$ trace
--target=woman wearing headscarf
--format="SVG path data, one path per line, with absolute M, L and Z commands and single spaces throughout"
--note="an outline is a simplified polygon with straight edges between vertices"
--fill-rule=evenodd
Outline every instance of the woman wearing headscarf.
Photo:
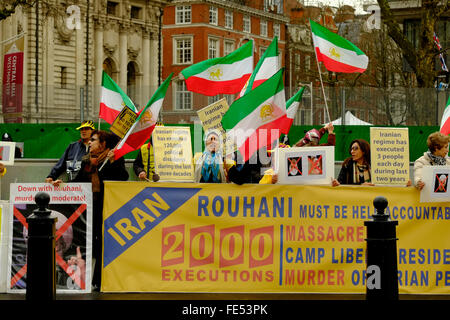
M 362 139 L 354 139 L 350 144 L 349 152 L 351 156 L 344 160 L 343 164 L 337 179 L 332 179 L 332 186 L 337 186 L 341 184 L 360 185 L 364 185 L 375 186 L 371 181 L 370 152 L 370 146 L 368 142 Z
M 414 163 L 414 185 L 421 191 L 425 185 L 423 179 L 422 168 L 425 166 L 450 166 L 450 158 L 448 157 L 450 137 L 439 132 L 434 132 L 428 136 L 427 141 L 428 151 L 425 152 L 424 155 L 417 159 Z
M 100 130 L 94 130 L 89 141 L 89 153 L 82 158 L 81 168 L 73 182 L 91 182 L 93 195 L 93 256 L 95 260 L 95 267 L 93 275 L 93 281 L 94 289 L 100 288 L 100 279 L 102 255 L 102 236 L 104 185 L 104 181 L 109 180 L 113 180 L 124 181 L 128 180 L 129 175 L 125 167 L 125 161 L 122 157 L 114 161 L 114 148 L 119 139 L 111 133 Z
M 218 183 L 227 182 L 226 177 L 223 166 L 223 160 L 221 135 L 217 131 L 213 130 L 208 132 L 205 136 L 205 151 L 199 156 L 195 157 L 194 161 L 195 167 L 194 176 L 195 182 L 208 183 Z

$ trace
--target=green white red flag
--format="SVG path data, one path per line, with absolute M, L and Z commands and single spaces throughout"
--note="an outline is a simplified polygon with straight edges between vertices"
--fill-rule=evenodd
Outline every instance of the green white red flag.
M 357 72 L 362 73 L 367 69 L 369 59 L 361 50 L 352 43 L 317 23 L 309 19 L 312 33 L 312 37 L 317 58 L 317 60 L 323 62 L 323 63 L 328 71 L 348 73 L 353 73 Z
M 209 96 L 213 96 L 219 94 L 234 94 L 240 91 L 251 74 L 253 70 L 253 41 L 251 40 L 236 50 L 225 56 L 206 60 L 195 64 L 181 71 L 186 83 L 187 90 Z
M 278 42 L 277 37 L 275 37 L 258 62 L 252 74 L 240 92 L 237 98 L 239 98 L 265 81 L 275 74 L 280 69 L 280 65 L 278 49 Z
M 450 133 L 450 96 L 447 102 L 447 105 L 445 109 L 441 120 L 440 129 L 440 133 L 444 134 L 445 135 L 449 135 Z
M 169 85 L 173 74 L 172 72 L 157 90 L 147 104 L 138 114 L 138 116 L 135 122 L 128 131 L 124 137 L 116 147 L 114 151 L 114 158 L 117 159 L 130 152 L 138 149 L 149 139 L 156 124 L 158 117 L 161 108 Z
M 283 80 L 283 75 L 284 67 L 277 72 L 277 73 L 254 89 L 243 96 L 239 99 L 235 100 L 223 117 L 222 120 L 222 126 L 227 131 L 227 135 L 231 140 L 235 142 L 242 156 L 243 161 L 247 161 L 256 151 L 265 146 L 271 146 L 273 142 L 278 140 L 281 134 L 281 129 L 285 122 L 286 110 L 286 104 Z
M 105 71 L 103 71 L 102 78 L 101 97 L 100 101 L 100 105 L 99 118 L 104 119 L 107 123 L 112 124 L 117 116 L 126 105 L 132 110 L 137 113 L 138 111 L 134 104 L 131 100 L 123 91 L 108 75 Z
M 291 127 L 299 106 L 305 87 L 301 87 L 295 95 L 290 98 L 286 103 L 286 122 L 284 126 L 282 127 L 281 132 L 283 134 L 288 134 Z

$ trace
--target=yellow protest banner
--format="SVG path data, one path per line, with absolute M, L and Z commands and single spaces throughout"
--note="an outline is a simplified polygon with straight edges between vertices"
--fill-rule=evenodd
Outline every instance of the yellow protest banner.
M 110 131 L 114 133 L 122 139 L 137 119 L 137 114 L 132 110 L 128 107 L 124 107 L 116 118 L 112 124 L 110 128 Z
M 178 127 L 156 126 L 152 134 L 153 142 L 155 164 L 155 168 L 160 177 L 160 181 L 174 181 L 179 182 L 194 181 L 194 170 L 191 145 L 191 137 L 189 127 Z
M 371 169 L 372 181 L 374 184 L 399 185 L 403 185 L 405 186 L 410 179 L 409 166 L 409 147 L 408 128 L 396 128 L 370 127 L 370 134 L 371 156 Z
M 327 186 L 210 184 L 117 182 L 107 181 L 105 185 L 104 224 L 104 254 L 102 280 L 102 292 L 184 292 L 315 293 L 365 293 L 365 265 L 366 232 L 364 224 L 374 214 L 373 199 L 378 196 L 385 196 L 389 203 L 385 213 L 398 222 L 397 232 L 398 276 L 400 293 L 450 294 L 450 239 L 447 235 L 450 225 L 450 208 L 447 203 L 419 204 L 419 192 L 414 188 L 345 186 L 335 188 Z
M 197 111 L 197 113 L 202 124 L 203 129 L 205 133 L 212 130 L 216 130 L 220 134 L 222 135 L 224 148 L 222 149 L 228 154 L 234 152 L 234 145 L 232 141 L 227 136 L 225 131 L 222 126 L 221 121 L 224 114 L 228 111 L 229 107 L 226 99 L 223 98 Z

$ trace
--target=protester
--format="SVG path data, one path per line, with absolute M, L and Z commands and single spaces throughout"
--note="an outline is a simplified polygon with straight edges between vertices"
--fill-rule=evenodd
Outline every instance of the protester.
M 195 182 L 208 183 L 216 183 L 227 182 L 227 180 L 224 169 L 221 134 L 214 130 L 211 130 L 205 136 L 205 151 L 201 154 L 197 154 L 194 158 L 194 164 L 195 168 L 194 173 L 194 178 Z
M 332 179 L 332 186 L 337 186 L 341 184 L 359 185 L 374 186 L 374 185 L 371 181 L 370 154 L 370 146 L 368 142 L 362 139 L 355 139 L 350 143 L 350 147 L 349 152 L 351 156 L 344 160 L 343 164 L 337 179 Z
M 330 122 L 319 130 L 315 129 L 312 129 L 307 132 L 303 138 L 294 145 L 296 147 L 319 146 L 335 146 L 336 141 L 336 137 L 334 131 L 334 125 Z M 328 137 L 326 143 L 319 144 L 320 140 L 325 133 L 328 133 Z
M 259 182 L 259 184 L 276 184 L 278 181 L 278 174 L 273 167 L 273 160 L 272 162 L 272 167 L 269 169 L 265 171 L 263 176 Z M 286 136 L 280 138 L 280 142 L 277 148 L 290 148 L 289 143 L 288 145 L 289 140 L 286 134 Z M 273 150 L 269 150 L 269 152 L 267 152 L 273 156 L 273 152 L 275 149 Z
M 263 147 L 255 152 L 247 161 L 243 163 L 241 156 L 238 152 L 234 152 L 231 156 L 231 158 L 225 158 L 225 165 L 227 168 L 227 172 L 228 180 L 239 185 L 250 183 L 258 184 L 263 176 L 264 168 L 264 164 L 261 158 L 261 155 L 267 155 L 267 147 Z M 270 159 L 268 163 L 270 166 Z M 269 159 L 271 158 L 265 156 Z
M 95 265 L 92 282 L 94 290 L 99 290 L 101 281 L 102 242 L 103 206 L 104 184 L 104 180 L 115 180 L 124 181 L 128 180 L 129 175 L 125 167 L 124 157 L 114 160 L 114 153 L 113 149 L 116 145 L 118 141 L 117 136 L 105 131 L 99 130 L 94 130 L 89 141 L 89 153 L 82 158 L 81 167 L 73 182 L 91 182 L 93 195 L 93 257 L 95 260 Z
M 133 163 L 133 169 L 136 175 L 140 180 L 151 181 L 155 182 L 159 181 L 160 177 L 155 171 L 154 160 L 154 151 L 152 143 L 152 138 L 150 138 L 149 142 L 142 145 L 136 158 Z
M 0 177 L 2 177 L 6 174 L 7 170 L 4 164 L 2 163 L 0 163 Z
M 13 142 L 13 140 L 10 134 L 8 133 L 4 133 L 2 136 L 2 141 Z M 19 147 L 16 144 L 15 149 L 15 158 L 22 158 L 22 153 Z
M 450 136 L 443 134 L 439 132 L 434 132 L 428 136 L 427 141 L 428 150 L 419 158 L 414 162 L 414 184 L 417 189 L 422 190 L 426 184 L 423 181 L 423 175 L 422 170 L 424 166 L 450 166 L 450 159 L 448 155 L 449 149 Z
M 72 181 L 80 169 L 82 157 L 88 153 L 89 144 L 89 140 L 93 131 L 95 128 L 93 121 L 87 120 L 82 122 L 80 126 L 75 129 L 80 131 L 80 139 L 76 142 L 71 143 L 66 149 L 62 156 L 57 163 L 52 169 L 50 173 L 45 180 L 46 183 L 50 183 L 58 185 L 63 181 L 57 179 L 62 173 L 66 171 L 69 175 L 69 181 Z

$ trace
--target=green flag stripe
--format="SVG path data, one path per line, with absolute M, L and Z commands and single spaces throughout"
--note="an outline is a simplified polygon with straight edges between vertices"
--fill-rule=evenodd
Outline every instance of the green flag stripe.
M 297 93 L 286 102 L 286 109 L 288 109 L 290 105 L 294 102 L 296 102 L 300 100 L 302 96 L 303 92 L 305 88 L 306 87 L 302 87 Z
M 251 40 L 238 49 L 225 56 L 206 60 L 193 65 L 182 70 L 181 72 L 186 79 L 196 74 L 198 74 L 206 70 L 212 66 L 222 64 L 232 64 L 236 62 L 244 59 L 252 55 L 253 45 L 253 40 Z
M 145 112 L 145 110 L 151 106 L 154 103 L 159 100 L 164 98 L 172 77 L 173 75 L 173 71 L 157 90 L 151 98 L 145 107 L 141 112 L 135 122 L 138 122 L 141 118 Z
M 251 113 L 270 97 L 275 95 L 284 89 L 282 78 L 284 70 L 282 67 L 276 74 L 245 95 L 234 102 L 222 118 L 222 125 L 225 130 L 233 128 L 243 119 Z
M 326 28 L 319 24 L 311 20 L 308 21 L 310 21 L 311 29 L 314 35 L 322 38 L 326 40 L 331 42 L 337 46 L 348 50 L 354 51 L 359 55 L 365 55 L 361 50 L 352 43 L 344 38 L 330 31 Z
M 138 111 L 134 104 L 131 100 L 123 91 L 110 77 L 105 71 L 103 71 L 102 82 L 102 87 L 103 87 L 109 90 L 119 93 L 121 96 L 126 105 L 136 112 Z

